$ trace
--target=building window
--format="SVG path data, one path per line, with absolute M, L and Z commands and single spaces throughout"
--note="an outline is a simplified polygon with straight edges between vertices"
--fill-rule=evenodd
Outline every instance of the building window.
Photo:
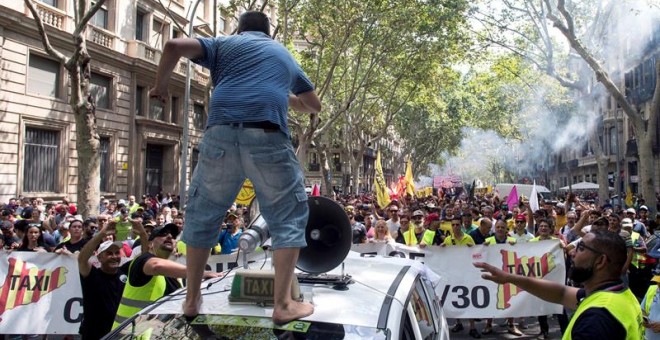
M 57 183 L 59 159 L 59 131 L 45 130 L 27 127 L 25 136 L 24 151 L 23 180 L 23 192 L 57 192 Z
M 90 22 L 93 25 L 104 28 L 104 29 L 108 29 L 108 11 L 106 3 L 99 8 L 99 9 L 94 15 Z M 91 2 L 91 6 L 94 6 L 96 2 Z
M 340 172 L 342 171 L 341 166 L 341 158 L 339 153 L 333 153 L 332 159 L 334 171 Z
M 110 165 L 110 137 L 101 137 L 98 151 L 100 160 L 100 192 L 110 192 L 109 183 L 110 172 L 112 168 Z
M 161 102 L 156 98 L 149 98 L 149 118 L 156 120 L 164 121 L 164 108 Z
M 39 1 L 45 4 L 49 5 L 53 7 L 58 8 L 58 0 L 41 0 Z
M 171 123 L 177 124 L 179 120 L 180 108 L 180 102 L 179 97 L 172 97 L 171 100 Z
M 611 127 L 609 130 L 609 146 L 610 146 L 609 150 L 609 154 L 612 155 L 616 155 L 617 153 L 617 132 L 615 127 Z
M 105 109 L 110 109 L 110 93 L 112 80 L 108 77 L 100 75 L 101 74 L 92 73 L 90 79 L 90 92 L 96 103 L 96 108 Z
M 145 87 L 141 86 L 136 86 L 136 91 L 135 95 L 136 95 L 135 101 L 135 105 L 136 115 L 140 116 L 144 116 L 143 100 L 145 89 Z
M 177 29 L 173 29 L 172 37 L 173 39 L 177 38 L 181 38 L 183 35 L 181 31 Z
M 193 124 L 194 128 L 201 130 L 204 129 L 205 121 L 205 110 L 204 105 L 195 103 L 197 104 L 194 104 L 193 120 Z
M 598 182 L 597 174 L 592 174 L 592 182 L 597 184 Z
M 30 54 L 29 59 L 29 65 L 27 87 L 27 92 L 35 94 L 59 98 L 60 94 L 60 64 L 57 62 L 50 59 L 44 58 L 34 54 Z
M 135 39 L 141 41 L 146 41 L 146 38 L 144 34 L 145 16 L 147 15 L 139 10 L 138 9 L 136 16 Z
M 152 47 L 159 49 L 162 49 L 163 43 L 163 25 L 160 21 L 156 20 L 153 20 L 150 43 Z

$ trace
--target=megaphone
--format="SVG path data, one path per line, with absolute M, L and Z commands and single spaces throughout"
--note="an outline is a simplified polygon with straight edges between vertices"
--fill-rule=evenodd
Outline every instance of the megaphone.
M 324 273 L 337 267 L 346 257 L 351 248 L 352 242 L 352 229 L 347 215 L 338 203 L 328 198 L 319 196 L 308 197 L 309 212 L 309 216 L 305 232 L 305 238 L 307 243 L 307 247 L 301 249 L 296 267 L 302 271 L 312 274 Z
M 312 274 L 324 273 L 337 267 L 345 258 L 350 250 L 352 243 L 352 231 L 348 217 L 339 204 L 328 198 L 319 196 L 308 197 L 309 216 L 305 231 L 305 236 L 307 247 L 301 249 L 296 266 L 299 270 Z M 245 255 L 255 250 L 257 246 L 262 246 L 270 236 L 267 224 L 261 215 L 258 215 L 239 239 L 238 244 L 241 251 Z

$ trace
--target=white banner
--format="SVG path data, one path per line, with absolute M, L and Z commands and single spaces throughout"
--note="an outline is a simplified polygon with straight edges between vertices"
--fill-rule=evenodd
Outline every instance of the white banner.
M 499 245 L 464 247 L 451 246 L 447 247 L 432 246 L 424 248 L 406 246 L 401 244 L 373 244 L 353 245 L 352 250 L 362 253 L 373 254 L 386 254 L 390 256 L 405 257 L 423 262 L 432 270 L 440 276 L 440 283 L 436 287 L 436 293 L 440 297 L 445 315 L 450 318 L 496 318 L 534 316 L 561 313 L 562 306 L 546 302 L 510 284 L 500 285 L 481 278 L 481 272 L 473 266 L 473 262 L 485 262 L 507 271 L 524 275 L 541 278 L 562 284 L 565 282 L 565 267 L 564 256 L 558 241 L 542 241 L 513 245 L 505 244 Z
M 4 278 L 2 287 L 0 287 L 0 334 L 77 334 L 82 317 L 82 297 L 77 260 L 77 256 L 14 251 L 10 253 L 3 250 L 0 254 L 0 277 Z

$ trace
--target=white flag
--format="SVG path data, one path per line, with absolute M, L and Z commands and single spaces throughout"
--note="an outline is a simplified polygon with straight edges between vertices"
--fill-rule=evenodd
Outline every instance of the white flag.
M 530 195 L 529 202 L 530 207 L 533 212 L 534 212 L 540 209 L 539 205 L 538 196 L 536 185 L 534 180 L 533 185 L 533 187 Z

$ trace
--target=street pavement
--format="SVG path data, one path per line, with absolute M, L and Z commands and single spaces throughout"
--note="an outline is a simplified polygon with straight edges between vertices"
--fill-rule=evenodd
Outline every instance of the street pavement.
M 535 339 L 539 338 L 540 330 L 538 322 L 536 317 L 529 317 L 524 319 L 524 323 L 527 328 L 525 329 L 519 329 L 525 334 L 522 336 L 518 336 L 512 335 L 507 332 L 507 324 L 505 319 L 495 319 L 493 322 L 493 333 L 486 335 L 482 335 L 481 339 Z M 548 317 L 549 329 L 549 339 L 561 339 L 562 336 L 560 330 L 556 317 Z M 469 329 L 469 324 L 467 320 L 463 320 L 464 331 L 454 333 L 450 333 L 450 339 L 474 339 L 468 335 Z M 476 323 L 476 328 L 480 331 L 485 327 L 486 323 L 485 318 L 479 322 Z M 450 329 L 455 323 L 455 319 L 447 319 Z M 520 320 L 520 319 L 516 318 L 515 322 L 517 326 Z

